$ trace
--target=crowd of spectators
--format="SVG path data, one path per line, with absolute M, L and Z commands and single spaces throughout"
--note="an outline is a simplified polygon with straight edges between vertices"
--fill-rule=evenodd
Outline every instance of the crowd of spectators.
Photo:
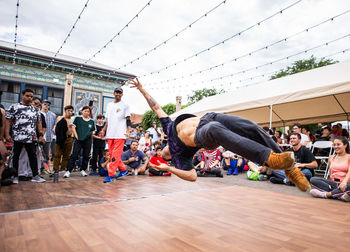
M 21 180 L 30 180 L 34 182 L 45 182 L 43 174 L 47 173 L 57 183 L 60 176 L 68 179 L 74 170 L 78 169 L 82 177 L 91 176 L 99 176 L 106 177 L 109 173 L 109 166 L 112 160 L 103 130 L 105 126 L 105 116 L 100 114 L 94 120 L 89 106 L 83 107 L 76 116 L 73 115 L 74 107 L 70 105 L 64 107 L 64 114 L 58 117 L 50 111 L 50 101 L 35 97 L 33 90 L 27 89 L 22 91 L 22 101 L 10 106 L 7 111 L 0 107 L 0 129 L 0 175 L 1 185 L 17 184 Z M 350 174 L 349 167 L 350 161 L 348 131 L 339 124 L 323 126 L 320 122 L 313 135 L 309 128 L 296 123 L 292 127 L 292 132 L 273 129 L 264 126 L 265 132 L 285 151 L 293 151 L 295 158 L 295 167 L 299 168 L 314 188 L 310 192 L 312 196 L 323 198 L 335 198 L 350 202 Z M 126 138 L 121 160 L 127 169 L 127 173 L 132 176 L 144 175 L 155 176 L 170 176 L 172 173 L 156 170 L 160 165 L 169 163 L 161 157 L 161 150 L 166 146 L 167 140 L 166 136 L 156 122 L 152 122 L 152 126 L 144 131 L 142 126 L 131 128 Z M 259 166 L 241 156 L 221 147 L 213 150 L 200 149 L 193 158 L 193 164 L 197 172 L 197 176 L 210 177 L 236 176 L 240 173 L 246 173 L 249 179 L 256 180 L 268 180 L 274 184 L 294 185 L 288 179 L 283 171 L 273 171 L 263 166 Z M 327 155 L 327 150 L 311 149 L 312 144 L 318 141 L 333 141 L 334 155 L 329 157 L 330 180 L 316 176 L 314 171 L 321 165 L 314 156 Z

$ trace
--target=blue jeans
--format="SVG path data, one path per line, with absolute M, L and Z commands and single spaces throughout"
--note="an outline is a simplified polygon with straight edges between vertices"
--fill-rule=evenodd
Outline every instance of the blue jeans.
M 272 173 L 275 177 L 283 179 L 286 179 L 286 182 L 290 181 L 286 178 L 285 172 L 284 170 L 274 171 L 272 169 Z M 305 168 L 301 170 L 302 172 L 309 181 L 310 181 L 310 180 L 312 176 L 312 174 L 310 170 Z

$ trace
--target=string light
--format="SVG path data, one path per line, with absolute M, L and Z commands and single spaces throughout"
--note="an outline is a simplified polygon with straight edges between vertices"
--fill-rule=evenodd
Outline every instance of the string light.
M 14 46 L 13 60 L 13 64 L 15 64 L 16 63 L 15 58 L 16 60 L 17 48 L 17 42 L 18 26 L 18 16 L 19 4 L 19 0 L 17 0 L 16 9 L 16 16 L 15 29 Z
M 117 68 L 117 70 L 119 70 L 129 65 L 134 63 L 134 62 L 139 60 L 144 57 L 149 55 L 151 52 L 155 51 L 160 47 L 168 43 L 172 39 L 177 37 L 182 33 L 193 26 L 195 24 L 203 18 L 208 16 L 208 14 L 209 14 L 225 3 L 226 3 L 227 0 L 224 0 L 213 8 L 207 12 L 185 27 L 171 36 L 167 39 L 155 46 L 151 49 L 139 56 L 127 63 Z
M 114 39 L 118 36 L 132 23 L 134 19 L 136 19 L 145 8 L 149 6 L 152 1 L 153 0 L 151 0 L 146 3 L 146 4 L 125 26 L 110 39 L 109 39 L 107 43 L 105 44 L 95 53 L 88 59 L 82 64 L 84 65 L 86 64 L 94 58 L 99 54 L 100 54 L 102 50 L 106 48 L 109 44 L 113 42 Z M 81 69 L 82 65 L 81 66 L 73 70 L 72 73 Z M 115 71 L 112 72 L 115 73 Z
M 211 71 L 220 67 L 222 67 L 232 62 L 236 62 L 239 60 L 257 53 L 271 48 L 271 47 L 286 41 L 301 34 L 305 33 L 335 19 L 350 12 L 350 8 L 349 10 L 343 12 L 337 15 L 327 19 L 317 24 L 311 26 L 293 34 L 274 42 L 257 49 L 225 62 L 212 66 L 208 68 L 177 77 L 171 78 L 164 81 L 157 82 L 148 84 L 153 85 L 160 84 L 185 78 L 186 77 L 192 77 L 193 75 L 200 74 L 204 73 L 208 71 Z
M 303 0 L 298 0 L 290 5 L 275 13 L 270 16 L 243 30 L 213 45 L 190 56 L 160 69 L 141 76 L 139 77 L 144 77 L 155 74 L 158 74 L 163 71 L 187 61 L 188 60 L 195 57 L 216 47 L 223 44 L 228 41 L 234 38 L 235 37 L 239 36 L 255 27 L 260 25 L 263 23 L 279 14 L 281 14 L 286 10 L 296 5 L 302 1 Z
M 350 36 L 350 34 L 348 34 L 338 38 L 324 43 L 308 49 L 300 51 L 300 52 L 290 55 L 286 57 L 281 58 L 258 66 L 243 70 L 232 74 L 226 75 L 212 79 L 211 78 L 210 82 L 218 80 L 221 80 L 228 77 L 231 77 L 238 74 L 245 73 L 252 70 L 256 70 L 262 67 L 269 65 L 271 65 L 280 61 L 294 57 L 301 54 L 306 53 L 313 50 L 317 49 L 324 46 L 328 46 L 330 44 L 346 38 Z M 206 81 L 202 82 L 203 83 Z
M 346 35 L 338 38 L 318 45 L 316 46 L 299 52 L 279 59 L 266 63 L 253 67 L 231 74 L 219 77 L 206 81 L 201 81 L 200 84 L 204 84 L 206 83 L 215 81 L 220 80 L 220 81 L 226 78 L 235 76 L 236 75 L 259 69 L 265 66 L 274 64 L 275 63 L 280 62 L 280 61 L 292 58 L 301 54 L 308 53 L 308 52 L 333 43 L 346 38 L 350 37 L 350 33 Z M 324 57 L 329 57 L 342 53 L 344 53 L 350 50 L 350 48 L 348 49 L 342 50 L 336 53 L 335 53 Z M 263 77 L 262 75 L 259 75 L 255 76 L 239 80 L 239 82 L 245 81 L 250 79 L 254 79 L 258 77 Z M 154 87 L 149 89 L 169 89 L 169 87 L 161 87 L 157 88 Z M 193 83 L 189 86 L 198 86 L 199 82 L 195 83 Z M 269 75 L 268 73 L 264 73 L 265 76 Z M 230 85 L 233 85 L 230 81 Z
M 44 70 L 46 70 L 52 65 L 55 60 L 55 59 L 63 47 L 66 43 L 72 32 L 76 27 L 77 22 L 80 20 L 83 13 L 87 7 L 89 0 L 87 0 L 83 8 L 77 18 L 69 32 L 63 42 L 59 48 L 56 52 L 54 56 L 51 60 L 49 64 L 49 65 L 46 66 Z

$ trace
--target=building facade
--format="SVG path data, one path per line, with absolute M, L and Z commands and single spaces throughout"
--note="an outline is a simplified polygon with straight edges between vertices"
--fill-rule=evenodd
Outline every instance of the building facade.
M 51 103 L 51 111 L 60 116 L 63 111 L 64 99 L 68 99 L 75 108 L 76 114 L 81 107 L 89 104 L 92 99 L 93 102 L 93 114 L 104 113 L 106 108 L 107 103 L 114 100 L 113 92 L 115 87 L 124 85 L 129 78 L 134 78 L 135 75 L 119 71 L 110 67 L 94 62 L 87 62 L 82 59 L 61 55 L 54 57 L 55 53 L 19 45 L 14 50 L 14 44 L 3 41 L 0 41 L 0 90 L 2 91 L 1 102 L 7 109 L 11 104 L 21 101 L 21 91 L 27 88 L 34 90 L 34 95 L 44 99 L 48 99 Z M 71 97 L 64 97 L 64 92 L 67 74 L 73 75 L 72 86 L 72 92 L 68 95 Z

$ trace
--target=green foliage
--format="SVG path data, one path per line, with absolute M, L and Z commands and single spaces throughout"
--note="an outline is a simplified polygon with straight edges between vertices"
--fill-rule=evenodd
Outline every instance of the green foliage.
M 271 80 L 275 79 L 300 72 L 307 71 L 315 68 L 322 67 L 324 66 L 333 64 L 338 62 L 331 59 L 329 59 L 321 58 L 319 61 L 312 55 L 310 59 L 300 60 L 296 61 L 291 65 L 293 66 L 289 66 L 285 69 L 282 69 L 277 73 L 269 78 Z
M 145 112 L 142 118 L 142 122 L 141 123 L 143 127 L 144 130 L 146 130 L 152 126 L 152 122 L 155 121 L 157 122 L 158 127 L 160 127 L 160 122 L 158 118 L 155 113 L 151 110 L 149 110 Z M 167 104 L 162 107 L 163 111 L 167 114 L 170 115 L 176 112 L 176 105 L 174 104 Z
M 226 92 L 225 91 L 221 89 L 222 90 L 218 90 L 213 88 L 210 89 L 204 88 L 199 90 L 193 91 L 193 95 L 188 96 L 188 100 L 189 104 L 191 104 L 197 102 L 205 97 L 207 97 L 222 93 Z

